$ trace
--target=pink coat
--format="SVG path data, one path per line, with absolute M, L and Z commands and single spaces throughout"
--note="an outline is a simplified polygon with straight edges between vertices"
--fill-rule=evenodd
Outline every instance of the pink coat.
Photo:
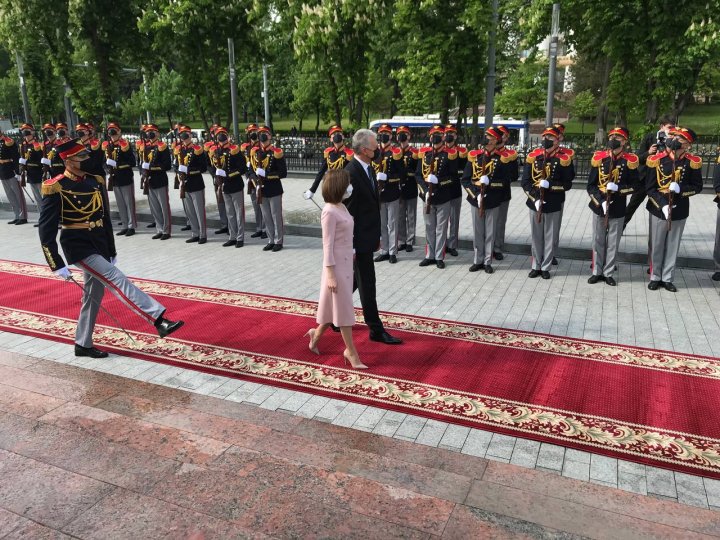
M 323 267 L 317 316 L 318 324 L 333 323 L 336 327 L 351 326 L 355 323 L 355 313 L 353 305 L 353 236 L 354 220 L 344 205 L 325 204 L 322 212 L 321 219 L 323 246 Z M 337 283 L 337 289 L 336 293 L 331 293 L 327 286 L 327 273 L 325 267 L 334 266 Z

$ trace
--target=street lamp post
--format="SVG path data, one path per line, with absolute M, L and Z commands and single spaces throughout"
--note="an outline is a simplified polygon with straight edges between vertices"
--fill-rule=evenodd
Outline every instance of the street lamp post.
M 498 0 L 493 0 L 492 7 L 492 21 L 490 29 L 488 48 L 488 72 L 486 78 L 486 94 L 484 119 L 484 130 L 493 125 L 494 111 L 494 103 L 495 83 L 496 75 L 495 71 L 496 59 L 496 29 L 498 21 Z
M 556 72 L 558 43 L 559 33 L 559 26 L 560 4 L 554 2 L 552 12 L 552 19 L 551 34 L 549 44 L 549 51 L 548 55 L 549 61 L 548 86 L 547 92 L 546 113 L 546 125 L 552 125 L 554 118 L 554 99 Z
M 31 123 L 31 118 L 28 97 L 24 74 L 24 67 L 22 59 L 17 51 L 15 52 L 18 71 L 21 94 L 22 98 L 25 121 L 25 123 Z
M 238 135 L 239 131 L 238 126 L 237 101 L 237 91 L 236 78 L 235 63 L 234 42 L 233 38 L 228 38 L 229 68 L 230 90 L 231 101 L 232 119 L 233 136 L 236 142 L 238 141 Z
M 267 64 L 263 64 L 263 94 L 264 104 L 265 124 L 270 127 L 270 117 L 269 98 L 267 76 Z

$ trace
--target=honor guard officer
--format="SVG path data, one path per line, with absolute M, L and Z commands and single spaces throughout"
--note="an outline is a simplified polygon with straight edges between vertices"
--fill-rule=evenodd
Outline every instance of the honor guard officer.
M 180 150 L 183 146 L 179 135 L 182 128 L 190 129 L 188 126 L 178 123 L 175 128 L 176 137 L 173 143 L 171 151 L 172 153 L 172 161 L 175 172 L 174 185 L 174 189 L 179 190 L 180 186 L 179 174 L 178 170 L 179 164 L 178 158 Z M 186 219 L 186 225 L 179 229 L 184 232 L 192 229 L 189 215 L 190 213 L 187 207 L 190 198 L 185 197 L 180 199 L 183 207 L 183 211 Z
M 713 187 L 716 195 L 714 201 L 717 205 L 718 209 L 716 223 L 716 232 L 714 250 L 713 254 L 715 269 L 712 279 L 715 281 L 720 281 L 720 157 L 718 157 L 717 163 L 716 163 L 713 176 Z
M 540 276 L 544 279 L 550 279 L 550 270 L 554 256 L 556 230 L 560 225 L 560 214 L 566 191 L 571 189 L 575 171 L 572 165 L 572 157 L 559 148 L 560 132 L 550 125 L 543 132 L 543 145 L 529 153 L 527 157 L 527 164 L 523 172 L 522 186 L 527 198 L 526 204 L 529 209 L 532 259 L 529 277 L 534 278 Z
M 41 198 L 41 186 L 43 179 L 43 170 L 41 161 L 44 156 L 43 145 L 36 139 L 33 124 L 23 124 L 20 129 L 23 139 L 20 145 L 20 151 L 19 162 L 21 174 L 21 188 L 25 184 L 29 185 L 32 192 L 32 198 L 39 213 Z
M 49 123 L 43 125 L 42 131 L 44 140 L 43 143 L 43 157 L 41 161 L 43 168 L 43 179 L 48 179 L 64 172 L 64 165 L 62 161 L 54 150 L 58 141 L 56 133 L 56 128 L 54 124 Z
M 141 176 L 141 184 L 145 193 L 147 193 L 151 212 L 155 226 L 156 233 L 151 239 L 167 240 L 171 237 L 172 230 L 171 223 L 171 213 L 169 201 L 169 189 L 167 171 L 171 169 L 171 155 L 167 144 L 158 138 L 159 128 L 153 124 L 144 125 L 144 139 L 139 142 L 137 147 L 139 168 Z
M 284 192 L 281 179 L 287 177 L 287 168 L 283 151 L 279 148 L 272 145 L 272 137 L 270 129 L 266 126 L 261 126 L 258 130 L 259 144 L 250 150 L 250 168 L 249 172 L 257 186 L 257 196 L 262 204 L 262 211 L 268 234 L 268 243 L 262 250 L 276 252 L 282 250 L 284 237 L 284 222 L 282 208 L 282 197 Z
M 449 227 L 449 232 L 447 240 L 447 251 L 450 255 L 458 257 L 457 246 L 458 248 L 460 215 L 462 206 L 462 195 L 463 191 L 461 186 L 460 179 L 463 174 L 467 160 L 468 151 L 465 147 L 457 146 L 457 129 L 452 125 L 447 125 L 444 130 L 445 136 L 445 145 L 450 150 L 457 151 L 457 158 L 454 162 L 457 167 L 456 181 L 452 186 L 452 196 L 450 208 Z
M 304 198 L 307 200 L 312 199 L 318 188 L 325 174 L 329 170 L 342 169 L 352 158 L 354 154 L 352 150 L 345 145 L 345 137 L 341 126 L 334 125 L 329 128 L 328 135 L 331 142 L 331 146 L 325 149 L 323 155 L 323 162 L 320 169 L 317 174 L 314 181 L 309 190 L 304 193 Z
M 392 126 L 383 123 L 378 129 L 379 154 L 372 164 L 378 184 L 380 204 L 381 228 L 380 253 L 373 261 L 380 262 L 387 260 L 393 264 L 397 262 L 398 240 L 398 228 L 400 189 L 400 183 L 405 175 L 405 171 L 402 160 L 403 154 L 402 149 L 392 144 Z
M 565 195 L 563 192 L 562 197 L 562 201 L 560 213 L 560 221 L 559 225 L 555 230 L 555 234 L 553 242 L 554 244 L 554 254 L 559 253 L 559 248 L 560 230 L 562 226 L 562 221 L 564 209 Z M 571 160 L 571 164 L 573 177 L 575 176 L 575 170 L 574 159 L 575 153 L 573 149 L 561 145 L 558 151 L 565 154 Z M 554 123 L 553 126 L 559 133 L 559 140 L 562 145 L 564 139 L 565 125 L 561 123 Z M 554 265 L 559 265 L 555 254 L 552 263 Z
M 116 236 L 134 236 L 137 225 L 135 206 L 134 179 L 133 168 L 136 164 L 135 156 L 129 142 L 121 136 L 121 129 L 118 123 L 112 122 L 107 125 L 108 140 L 102 142 L 102 147 L 105 157 L 105 162 L 108 172 L 107 191 L 114 191 L 116 202 L 124 228 L 118 232 Z
M 508 169 L 510 182 L 506 184 L 503 193 L 502 201 L 499 207 L 497 223 L 495 228 L 494 251 L 493 256 L 496 260 L 500 261 L 504 259 L 505 236 L 505 231 L 510 201 L 512 197 L 511 192 L 511 183 L 517 181 L 519 176 L 519 161 L 517 158 L 517 152 L 515 152 L 516 159 L 510 161 Z M 502 135 L 502 139 L 496 148 L 497 152 L 504 152 L 510 137 L 510 131 L 505 125 L 500 125 L 495 127 Z
M 415 179 L 418 157 L 418 150 L 410 145 L 411 133 L 408 126 L 399 126 L 396 131 L 396 137 L 403 154 L 403 164 L 405 171 L 405 175 L 401 182 L 401 195 L 399 203 L 398 233 L 399 251 L 412 252 L 415 240 L 417 215 L 418 186 Z
M 88 155 L 81 165 L 84 172 L 92 175 L 104 177 L 105 173 L 104 162 L 105 164 L 105 157 L 99 140 L 92 137 L 90 126 L 86 123 L 81 123 L 75 126 L 75 132 L 79 142 L 85 146 L 88 151 Z
M 240 248 L 244 246 L 245 209 L 244 204 L 244 185 L 243 176 L 247 171 L 245 157 L 238 145 L 230 143 L 229 136 L 226 128 L 218 126 L 215 133 L 216 141 L 210 156 L 215 172 L 215 179 L 218 186 L 217 189 L 222 191 L 222 198 L 226 212 L 229 231 L 229 240 L 224 243 L 223 247 L 233 247 Z
M 447 148 L 444 144 L 444 130 L 442 126 L 436 125 L 429 130 L 430 146 L 421 148 L 418 154 L 418 167 L 416 173 L 416 179 L 421 197 L 425 202 L 424 212 L 427 244 L 424 258 L 419 265 L 424 267 L 434 264 L 441 269 L 445 268 L 444 258 L 445 254 L 451 202 L 454 196 L 455 190 L 454 186 L 458 183 L 457 174 L 457 166 L 458 152 L 456 148 Z
M 222 194 L 222 190 L 216 180 L 215 168 L 212 163 L 211 156 L 217 143 L 217 130 L 221 127 L 214 123 L 210 128 L 210 139 L 203 144 L 207 161 L 208 171 L 213 179 L 214 191 L 221 225 L 221 229 L 215 230 L 215 234 L 228 234 L 228 220 L 225 206 Z
M 265 223 L 263 217 L 262 205 L 257 201 L 257 187 L 255 179 L 249 174 L 251 170 L 250 157 L 250 150 L 258 145 L 258 128 L 257 124 L 252 123 L 247 125 L 245 131 L 247 140 L 241 146 L 241 150 L 245 156 L 248 173 L 246 177 L 248 181 L 247 186 L 247 192 L 250 197 L 255 217 L 256 230 L 250 237 L 255 238 L 267 239 L 267 234 L 265 230 Z
M 186 199 L 186 209 L 191 226 L 192 234 L 191 238 L 187 239 L 186 243 L 206 244 L 207 240 L 207 235 L 205 201 L 205 185 L 202 174 L 207 171 L 207 159 L 203 147 L 193 142 L 191 129 L 186 126 L 182 126 L 179 131 L 179 137 L 182 143 L 178 149 L 178 171 L 180 183 L 180 197 Z
M 482 269 L 488 274 L 492 274 L 494 270 L 491 264 L 494 250 L 495 230 L 499 218 L 500 206 L 503 200 L 506 188 L 510 183 L 510 173 L 513 163 L 517 161 L 517 152 L 505 149 L 499 150 L 498 146 L 502 140 L 502 133 L 497 128 L 491 127 L 486 130 L 480 149 L 469 152 L 468 159 L 461 182 L 467 193 L 467 199 L 472 209 L 474 260 L 469 272 L 475 272 Z
M 591 199 L 589 206 L 593 213 L 593 231 L 592 276 L 587 280 L 590 285 L 604 280 L 609 286 L 615 286 L 616 282 L 613 276 L 622 234 L 626 208 L 627 196 L 633 193 L 638 181 L 639 160 L 638 155 L 624 151 L 629 139 L 628 129 L 617 127 L 609 132 L 609 141 L 607 150 L 597 150 L 592 157 L 587 189 Z
M 162 338 L 182 327 L 183 321 L 174 322 L 164 318 L 165 308 L 155 300 L 139 289 L 115 266 L 117 256 L 114 242 L 106 192 L 103 188 L 104 177 L 87 174 L 81 168 L 82 161 L 87 159 L 89 153 L 79 141 L 70 140 L 57 146 L 58 153 L 65 162 L 66 168 L 64 173 L 44 182 L 42 188 L 43 196 L 39 232 L 42 249 L 50 269 L 58 276 L 68 280 L 73 279 L 70 271 L 66 265 L 73 264 L 84 272 L 84 291 L 75 339 L 75 355 L 102 359 L 109 354 L 94 348 L 92 337 L 96 319 L 106 287 L 135 312 L 154 326 Z M 58 227 L 61 227 L 60 241 L 66 261 L 59 254 L 56 240 Z
M 61 144 L 70 140 L 70 135 L 68 125 L 62 122 L 61 122 L 55 125 L 55 129 L 57 137 L 56 144 Z
M 646 189 L 648 196 L 646 207 L 650 214 L 650 239 L 651 243 L 650 270 L 651 279 L 647 289 L 656 290 L 662 285 L 670 292 L 678 291 L 673 283 L 676 260 L 685 223 L 689 213 L 689 197 L 702 191 L 703 183 L 701 168 L 702 158 L 687 152 L 696 138 L 695 132 L 687 128 L 677 127 L 670 131 L 665 152 L 660 152 L 648 157 L 646 163 Z
M 20 184 L 21 178 L 18 173 L 19 171 L 19 153 L 18 146 L 12 138 L 8 137 L 0 130 L 0 179 L 14 214 L 14 219 L 7 223 L 11 225 L 21 225 L 27 223 L 27 209 L 24 194 Z

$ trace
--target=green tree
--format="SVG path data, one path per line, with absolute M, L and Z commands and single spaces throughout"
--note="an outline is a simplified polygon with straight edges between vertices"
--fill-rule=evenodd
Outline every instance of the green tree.
M 591 119 L 596 111 L 596 98 L 590 90 L 585 90 L 575 95 L 570 107 L 570 114 L 574 117 L 581 119 L 581 133 L 584 134 L 584 125 L 586 120 Z
M 502 89 L 496 100 L 496 108 L 498 112 L 505 115 L 518 116 L 526 118 L 534 118 L 544 116 L 546 103 L 546 95 L 548 75 L 547 76 L 548 65 L 546 61 L 539 60 L 534 54 L 518 64 L 515 70 L 507 74 L 502 83 Z

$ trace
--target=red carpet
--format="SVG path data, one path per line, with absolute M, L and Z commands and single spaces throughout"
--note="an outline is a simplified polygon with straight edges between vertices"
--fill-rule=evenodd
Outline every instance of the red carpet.
M 686 472 L 720 478 L 720 359 L 395 314 L 383 314 L 385 325 L 406 342 L 397 348 L 370 342 L 363 326 L 356 333 L 357 346 L 370 371 L 343 369 L 341 336 L 329 332 L 320 344 L 321 356 L 310 354 L 303 333 L 314 324 L 315 303 L 310 302 L 139 279 L 134 282 L 161 301 L 172 317 L 184 319 L 187 325 L 169 339 L 160 340 L 145 322 L 128 311 L 108 292 L 103 303 L 125 325 L 137 343 L 131 342 L 104 313 L 100 313 L 94 343 L 117 353 L 281 386 L 561 445 Z M 56 280 L 44 266 L 0 260 L 0 329 L 72 343 L 81 292 L 74 284 Z

